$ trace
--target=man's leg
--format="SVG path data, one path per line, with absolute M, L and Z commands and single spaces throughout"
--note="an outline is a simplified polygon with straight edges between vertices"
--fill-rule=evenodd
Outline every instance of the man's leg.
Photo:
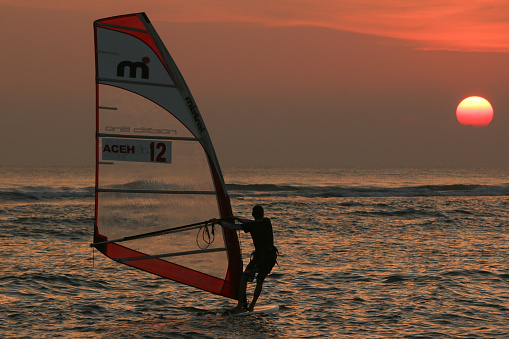
M 248 311 L 253 311 L 255 305 L 257 300 L 261 293 L 263 285 L 264 279 L 257 279 L 257 281 L 255 289 L 253 293 L 253 298 L 248 308 Z
M 257 283 L 255 289 L 253 293 L 253 298 L 248 308 L 248 311 L 253 311 L 258 298 L 260 296 L 263 286 L 264 280 L 268 275 L 271 271 L 276 262 L 276 253 L 274 253 L 273 260 L 269 261 L 266 260 L 261 263 L 261 268 L 259 273 L 258 271 L 257 279 Z
M 238 290 L 238 303 L 236 307 L 231 310 L 234 313 L 239 313 L 244 311 L 243 309 L 243 305 L 246 299 L 247 281 L 244 277 L 245 276 L 242 276 L 240 282 Z

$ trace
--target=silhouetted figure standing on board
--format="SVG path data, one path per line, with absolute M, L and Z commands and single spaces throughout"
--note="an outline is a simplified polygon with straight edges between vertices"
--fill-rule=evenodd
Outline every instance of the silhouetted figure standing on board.
M 219 223 L 224 227 L 237 230 L 243 230 L 251 235 L 255 249 L 251 256 L 250 261 L 241 277 L 238 293 L 238 305 L 229 312 L 231 313 L 239 313 L 247 311 L 253 311 L 256 302 L 262 291 L 263 282 L 274 266 L 276 262 L 278 251 L 274 244 L 272 225 L 270 219 L 264 217 L 264 211 L 262 206 L 256 205 L 253 209 L 252 215 L 255 220 L 251 220 L 234 217 L 242 224 L 234 224 L 223 222 Z M 246 296 L 247 282 L 253 282 L 256 275 L 256 285 L 251 303 L 247 307 Z

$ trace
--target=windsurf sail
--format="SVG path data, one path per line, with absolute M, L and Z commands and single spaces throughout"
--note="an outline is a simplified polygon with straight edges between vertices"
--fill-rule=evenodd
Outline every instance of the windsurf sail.
M 223 296 L 235 299 L 242 268 L 241 252 L 236 232 L 205 222 L 213 218 L 227 219 L 233 215 L 218 161 L 204 122 L 190 91 L 172 58 L 145 14 L 138 13 L 101 19 L 94 21 L 96 57 L 96 179 L 94 247 L 110 258 L 141 270 Z

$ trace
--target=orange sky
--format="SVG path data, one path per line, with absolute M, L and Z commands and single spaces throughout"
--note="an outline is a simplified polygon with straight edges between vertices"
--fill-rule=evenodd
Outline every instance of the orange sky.
M 243 2 L 236 0 L 195 0 L 189 1 L 157 0 L 143 1 L 140 7 L 140 0 L 92 0 L 79 2 L 64 0 L 1 0 L 0 4 L 24 7 L 111 13 L 115 15 L 119 12 L 123 13 L 141 11 L 152 13 L 151 17 L 156 21 L 185 22 L 211 22 L 252 23 L 271 26 L 317 26 L 406 40 L 408 44 L 417 48 L 468 51 L 480 51 L 509 52 L 509 2 L 501 0 L 383 0 L 280 0 L 276 2 L 266 0 Z
M 97 18 L 140 11 L 146 12 L 182 71 L 208 126 L 220 160 L 224 166 L 272 165 L 276 166 L 481 165 L 509 165 L 506 152 L 509 100 L 507 94 L 509 35 L 509 5 L 501 1 L 302 1 L 189 1 L 147 0 L 143 2 L 127 0 L 89 1 L 81 3 L 51 0 L 0 0 L 2 55 L 4 80 L 0 86 L 2 121 L 0 125 L 1 165 L 46 164 L 73 164 L 92 165 L 94 160 L 94 66 L 92 21 Z M 462 126 L 456 121 L 455 110 L 460 100 L 471 95 L 485 96 L 492 103 L 495 113 L 493 121 L 488 127 L 475 129 Z

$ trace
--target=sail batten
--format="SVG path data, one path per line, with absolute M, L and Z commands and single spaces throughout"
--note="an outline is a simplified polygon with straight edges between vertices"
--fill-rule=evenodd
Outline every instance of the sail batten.
M 96 60 L 96 202 L 93 246 L 112 259 L 141 270 L 229 298 L 235 298 L 242 271 L 240 248 L 236 232 L 218 227 L 208 228 L 204 220 L 229 218 L 232 213 L 220 167 L 205 124 L 192 95 L 174 61 L 144 13 L 137 13 L 96 20 L 94 24 Z
M 95 136 L 103 138 L 104 137 L 116 138 L 120 138 L 118 137 L 129 139 L 143 139 L 164 140 L 172 140 L 193 141 L 201 141 L 201 140 L 194 137 L 173 137 L 153 135 L 137 135 L 119 134 L 103 133 L 99 133 Z
M 160 83 L 154 83 L 139 81 L 127 80 L 123 80 L 107 78 L 99 78 L 96 80 L 100 83 L 108 84 L 109 83 L 121 83 L 138 85 L 153 86 L 165 87 L 174 88 L 179 88 L 178 86 L 170 84 Z
M 133 28 L 134 27 L 116 25 L 97 22 L 94 24 L 99 27 L 111 28 L 115 29 L 119 29 L 131 31 L 136 32 L 147 33 L 147 30 L 143 29 Z
M 177 195 L 181 194 L 204 195 L 215 195 L 218 193 L 215 191 L 193 191 L 159 190 L 149 190 L 145 189 L 141 190 L 131 189 L 116 189 L 98 188 L 95 192 L 110 193 L 132 193 L 141 194 L 139 193 L 146 194 L 170 194 Z
M 119 108 L 114 107 L 98 106 L 97 109 L 112 110 L 116 110 Z
M 192 255 L 205 253 L 220 252 L 224 252 L 228 250 L 225 248 L 214 248 L 216 249 L 200 250 L 191 251 L 172 253 L 155 255 L 138 257 L 124 258 L 120 258 L 116 259 L 116 261 L 121 262 L 134 261 L 143 260 L 147 260 L 157 258 L 165 258 L 181 256 Z

